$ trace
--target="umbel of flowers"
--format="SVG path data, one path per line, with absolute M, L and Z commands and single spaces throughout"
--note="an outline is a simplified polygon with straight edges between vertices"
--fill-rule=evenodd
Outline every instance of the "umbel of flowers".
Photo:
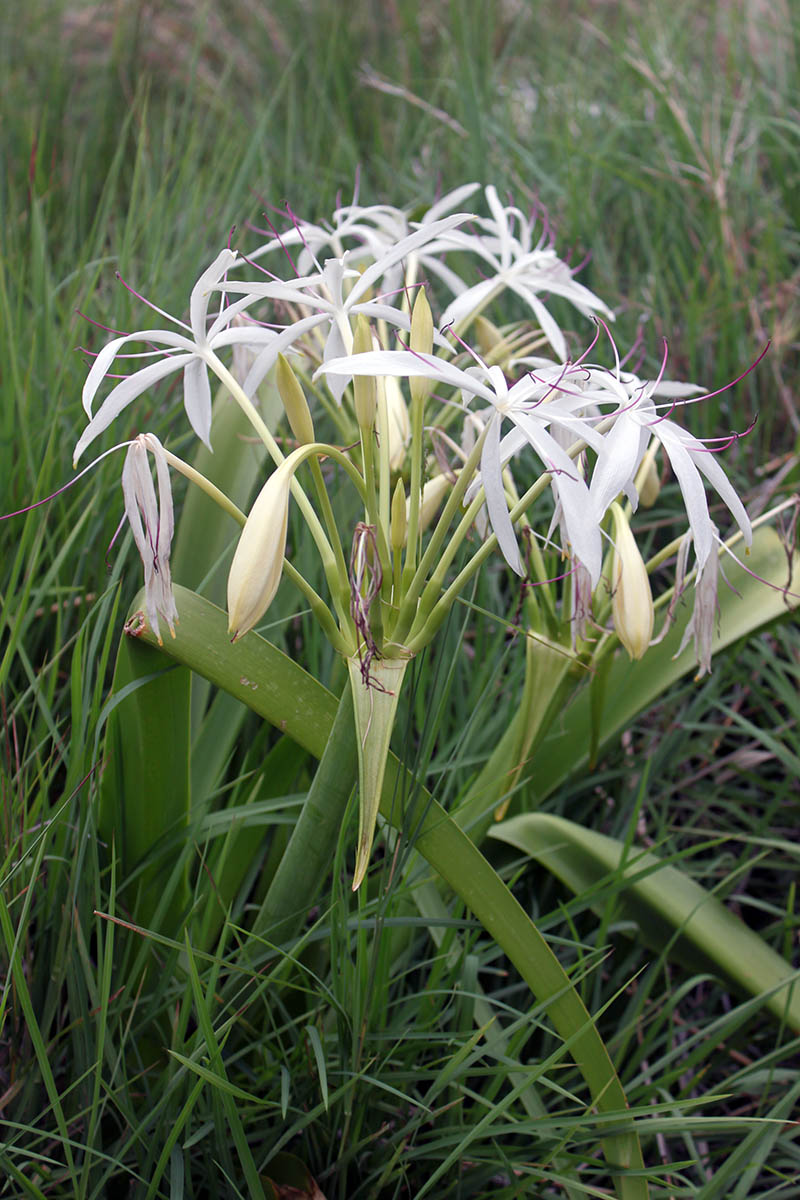
M 526 612 L 531 634 L 584 668 L 619 642 L 632 658 L 642 657 L 653 640 L 655 607 L 664 608 L 661 636 L 676 610 L 676 598 L 693 581 L 697 600 L 686 636 L 693 636 L 701 675 L 710 665 L 720 538 L 709 514 L 706 486 L 715 489 L 749 546 L 752 531 L 745 508 L 718 462 L 718 445 L 698 440 L 677 420 L 684 406 L 703 401 L 702 387 L 666 380 L 666 347 L 655 378 L 642 378 L 622 365 L 608 327 L 614 314 L 578 280 L 531 215 L 501 201 L 495 189 L 470 183 L 443 197 L 416 221 L 399 208 L 353 204 L 335 210 L 329 225 L 316 225 L 295 218 L 246 257 L 225 248 L 201 274 L 190 295 L 188 322 L 159 312 L 168 324 L 116 337 L 98 352 L 84 386 L 83 402 L 89 421 L 75 449 L 75 460 L 139 395 L 180 371 L 186 416 L 198 439 L 210 443 L 213 374 L 240 406 L 275 464 L 246 518 L 215 488 L 147 433 L 131 441 L 122 480 L 125 506 L 145 568 L 146 616 L 155 633 L 178 620 L 168 571 L 173 516 L 167 467 L 187 473 L 243 524 L 228 576 L 230 636 L 240 640 L 263 619 L 284 573 L 300 589 L 335 649 L 348 661 L 359 746 L 360 826 L 354 888 L 366 872 L 395 710 L 407 663 L 431 641 L 454 602 L 493 554 L 528 582 Z M 666 459 L 680 488 L 688 523 L 685 534 L 645 564 L 635 522 L 638 506 L 653 500 L 662 473 L 658 458 Z M 321 595 L 285 555 L 291 503 L 297 504 L 320 555 L 327 594 Z M 266 426 L 257 406 L 258 388 L 271 375 L 284 402 L 294 448 Z M 554 297 L 586 327 L 574 358 L 550 306 Z M 673 555 L 678 563 L 677 583 L 654 604 L 649 570 Z M 361 518 L 343 529 L 328 488 L 353 487 Z M 128 361 L 127 374 L 107 382 L 116 359 Z M 156 461 L 158 500 L 147 461 L 148 451 Z M 504 304 L 524 318 L 503 322 Z

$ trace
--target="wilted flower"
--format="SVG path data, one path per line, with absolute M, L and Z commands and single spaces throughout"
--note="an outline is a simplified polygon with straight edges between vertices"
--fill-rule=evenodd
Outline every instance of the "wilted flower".
M 712 645 L 718 606 L 717 601 L 719 566 L 719 555 L 715 546 L 698 572 L 695 582 L 695 597 L 692 615 L 685 629 L 677 654 L 684 650 L 690 639 L 694 639 L 695 652 L 699 669 L 695 678 L 700 679 L 711 670 Z M 686 561 L 691 535 L 687 535 L 680 546 L 676 588 L 676 595 L 680 592 L 686 569 Z M 718 540 L 716 526 L 712 525 L 714 537 Z
M 160 440 L 153 433 L 144 433 L 133 440 L 129 446 L 122 472 L 122 487 L 126 513 L 136 545 L 143 562 L 147 618 L 151 628 L 161 644 L 158 615 L 163 616 L 174 638 L 174 623 L 178 617 L 172 589 L 169 561 L 174 527 L 172 498 L 167 461 Z M 147 457 L 148 450 L 154 456 L 158 485 L 158 501 Z

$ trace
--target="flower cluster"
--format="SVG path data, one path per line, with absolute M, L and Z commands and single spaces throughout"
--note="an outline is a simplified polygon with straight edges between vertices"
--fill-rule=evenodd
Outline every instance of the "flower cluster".
M 689 525 L 681 555 L 683 587 L 690 541 L 704 618 L 692 621 L 701 666 L 707 669 L 714 606 L 708 564 L 722 544 L 708 509 L 706 483 L 718 493 L 749 545 L 752 531 L 745 508 L 717 460 L 718 446 L 700 441 L 674 419 L 680 406 L 703 399 L 701 387 L 664 380 L 664 367 L 650 380 L 623 368 L 607 328 L 614 315 L 556 252 L 547 222 L 503 202 L 493 186 L 483 189 L 488 216 L 458 210 L 478 198 L 479 184 L 468 184 L 442 198 L 414 221 L 400 208 L 351 204 L 337 209 L 329 226 L 305 222 L 288 213 L 288 227 L 246 256 L 225 248 L 201 274 L 191 294 L 188 323 L 168 316 L 169 328 L 151 328 L 112 339 L 97 355 L 84 386 L 83 403 L 90 420 L 75 449 L 75 461 L 140 393 L 181 370 L 185 411 L 196 436 L 209 443 L 212 406 L 209 373 L 215 375 L 248 415 L 277 467 L 253 507 L 233 561 L 229 583 L 231 631 L 238 638 L 257 623 L 274 595 L 284 563 L 288 504 L 294 495 L 321 552 L 334 612 L 314 593 L 315 603 L 343 653 L 388 657 L 413 656 L 432 635 L 449 605 L 495 544 L 513 572 L 541 583 L 564 579 L 559 630 L 547 630 L 575 650 L 602 639 L 610 620 L 631 656 L 641 657 L 653 637 L 653 603 L 648 574 L 631 524 L 645 479 L 657 478 L 656 454 L 667 460 L 680 488 Z M 381 592 L 373 607 L 375 636 L 365 635 L 363 605 L 346 602 L 353 585 L 317 461 L 323 455 L 338 462 L 359 490 Z M 144 443 L 138 443 L 124 475 L 126 505 L 145 564 L 148 613 L 175 621 L 164 547 L 172 518 L 165 492 L 163 455 L 158 452 L 160 504 L 158 534 L 141 529 L 155 522 L 155 499 L 143 482 Z M 267 376 L 277 380 L 290 417 L 304 406 L 300 450 L 287 457 L 257 411 L 257 392 Z M 593 336 L 589 350 L 570 359 L 567 338 L 551 309 L 574 312 Z M 455 554 L 472 526 L 489 535 L 455 575 Z M 120 356 L 136 365 L 93 407 L 112 364 Z M 314 442 L 314 424 L 326 413 L 337 440 Z M 497 322 L 507 298 L 526 318 L 503 328 Z M 547 491 L 546 527 L 532 527 L 532 505 Z M 602 335 L 611 350 L 611 367 L 589 360 Z M 315 503 L 294 476 L 303 462 L 311 470 Z M 245 357 L 247 368 L 226 365 L 219 354 L 229 347 Z M 405 529 L 398 540 L 396 514 L 403 511 Z M 313 419 L 305 393 L 319 397 Z M 428 296 L 441 315 L 432 321 Z

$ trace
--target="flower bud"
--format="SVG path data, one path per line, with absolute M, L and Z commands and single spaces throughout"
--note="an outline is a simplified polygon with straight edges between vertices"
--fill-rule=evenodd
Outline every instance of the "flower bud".
M 445 474 L 438 474 L 423 485 L 419 514 L 419 532 L 424 531 L 432 522 L 439 510 L 448 492 L 452 489 L 453 480 Z
M 299 445 L 304 445 L 315 441 L 313 424 L 307 401 L 302 387 L 288 361 L 283 354 L 279 354 L 276 366 L 276 381 L 292 432 Z
M 635 484 L 641 505 L 646 508 L 652 507 L 657 501 L 660 491 L 660 480 L 654 457 L 648 453 L 642 463 L 635 480 Z
M 392 471 L 400 471 L 405 460 L 407 446 L 411 436 L 411 429 L 408 411 L 399 382 L 395 377 L 387 376 L 378 380 L 378 389 L 382 388 L 386 401 L 386 410 L 388 421 L 388 429 L 384 431 L 381 416 L 381 405 L 377 411 L 377 427 L 380 438 L 388 438 L 389 466 Z
M 398 479 L 392 499 L 390 525 L 390 538 L 392 550 L 396 553 L 400 551 L 406 543 L 407 535 L 407 515 L 405 491 L 402 479 Z
M 353 381 L 354 397 L 356 418 L 360 429 L 369 432 L 374 428 L 376 412 L 376 381 L 374 377 L 368 376 L 354 376 Z M 367 320 L 363 316 L 359 316 L 353 341 L 353 354 L 373 351 L 373 347 L 371 334 Z
M 288 458 L 269 478 L 254 502 L 240 537 L 229 572 L 227 593 L 228 599 L 229 631 L 234 642 L 251 629 L 260 620 L 273 600 L 280 581 L 286 545 L 290 486 L 296 464 Z
M 420 355 L 431 355 L 433 347 L 433 320 L 430 307 L 424 287 L 419 287 L 411 315 L 410 349 Z M 432 381 L 422 376 L 413 376 L 410 380 L 410 388 L 412 399 L 423 403 L 432 389 Z
M 653 634 L 654 614 L 652 594 L 646 568 L 625 514 L 617 503 L 610 505 L 614 520 L 614 550 L 612 582 L 613 588 L 612 611 L 616 631 L 631 659 L 641 659 L 648 648 Z

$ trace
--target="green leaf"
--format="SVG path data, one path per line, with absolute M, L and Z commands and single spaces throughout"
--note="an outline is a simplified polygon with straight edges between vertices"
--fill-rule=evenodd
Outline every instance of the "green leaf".
M 139 924 L 150 925 L 161 906 L 165 929 L 177 931 L 188 903 L 188 882 L 185 866 L 168 896 L 164 890 L 175 865 L 174 857 L 164 858 L 168 838 L 188 823 L 190 808 L 189 757 L 191 671 L 178 665 L 167 666 L 168 658 L 142 639 L 123 635 L 119 647 L 113 684 L 116 701 L 110 714 L 105 766 L 101 781 L 98 821 L 99 834 L 109 846 L 113 844 L 121 862 L 124 880 L 146 863 L 136 880 L 134 897 L 125 897 Z
M 787 963 L 714 896 L 674 866 L 670 866 L 651 853 L 627 848 L 623 843 L 552 814 L 531 813 L 510 818 L 490 831 L 490 836 L 513 846 L 542 864 L 578 895 L 602 891 L 603 898 L 593 907 L 602 913 L 608 891 L 616 891 L 620 917 L 635 924 L 648 947 L 680 960 L 691 970 L 721 975 L 750 997 L 765 994 L 765 1007 L 780 1021 L 786 1021 L 800 1033 L 800 979 Z
M 605 1156 L 614 1175 L 619 1200 L 643 1200 L 648 1195 L 641 1151 L 633 1123 L 627 1115 L 625 1095 L 606 1048 L 576 990 L 544 938 L 476 846 L 435 801 L 414 783 L 397 759 L 389 755 L 380 812 L 398 828 L 415 828 L 415 847 L 460 896 L 514 964 L 569 1049 L 588 1086 L 598 1113 L 613 1117 L 616 1132 L 602 1138 Z M 226 614 L 187 589 L 176 588 L 176 601 L 181 618 L 176 636 L 161 650 L 239 698 L 319 758 L 326 751 L 338 701 L 322 685 L 279 650 L 253 632 L 234 644 L 228 640 Z M 405 792 L 417 798 L 417 805 L 409 812 L 398 799 Z M 152 643 L 154 638 L 145 628 L 140 636 Z M 354 752 L 355 734 L 351 724 L 350 737 Z
M 787 588 L 795 594 L 800 590 L 800 572 L 797 555 L 792 561 L 794 571 L 790 580 L 788 555 L 776 531 L 766 526 L 756 531 L 750 556 L 745 559 L 747 571 L 729 560 L 721 565 L 737 595 L 720 582 L 718 630 L 713 644 L 716 653 L 791 611 L 799 601 L 784 593 Z M 680 615 L 676 625 L 662 643 L 651 648 L 641 661 L 630 662 L 625 654 L 617 654 L 604 689 L 605 705 L 598 719 L 596 742 L 600 747 L 627 727 L 637 715 L 655 703 L 673 683 L 696 668 L 691 645 L 678 655 L 685 624 Z M 540 801 L 572 774 L 586 770 L 594 740 L 590 689 L 583 690 L 534 753 L 529 769 L 532 791 Z

